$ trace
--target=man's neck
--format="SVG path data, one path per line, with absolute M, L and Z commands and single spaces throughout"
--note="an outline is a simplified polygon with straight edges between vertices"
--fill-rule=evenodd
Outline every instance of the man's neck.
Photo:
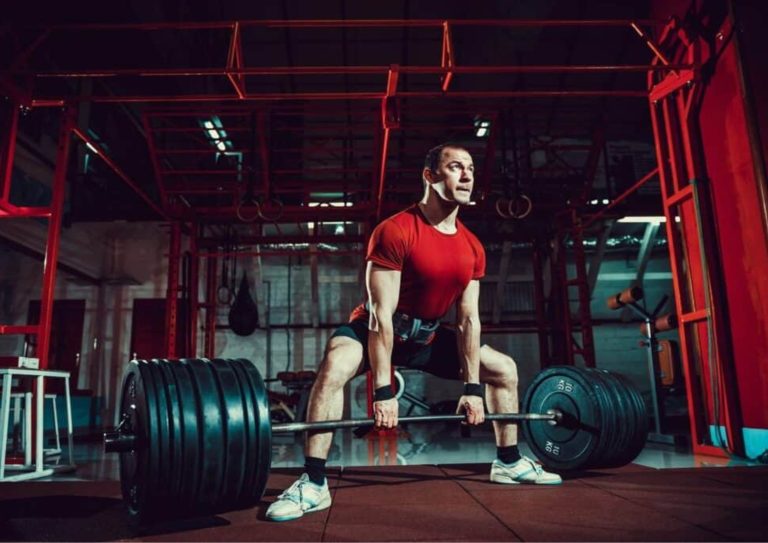
M 444 201 L 431 191 L 427 192 L 418 204 L 422 212 L 430 224 L 437 229 L 444 232 L 455 232 L 456 228 L 456 220 L 459 208 L 458 204 Z

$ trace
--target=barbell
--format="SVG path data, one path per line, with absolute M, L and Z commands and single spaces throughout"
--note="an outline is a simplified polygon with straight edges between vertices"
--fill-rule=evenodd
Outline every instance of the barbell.
M 118 426 L 104 435 L 105 452 L 119 452 L 121 490 L 131 516 L 141 521 L 153 518 L 233 509 L 258 503 L 264 493 L 270 469 L 273 433 L 329 430 L 374 424 L 370 419 L 271 424 L 267 389 L 255 365 L 246 359 L 131 360 L 122 383 Z M 485 419 L 521 423 L 528 445 L 541 462 L 552 469 L 573 470 L 619 466 L 631 462 L 643 448 L 648 433 L 648 417 L 642 396 L 624 377 L 602 370 L 558 366 L 546 369 L 534 378 L 522 403 L 522 413 L 487 414 Z M 465 420 L 463 415 L 431 415 L 400 418 L 400 423 L 425 423 Z

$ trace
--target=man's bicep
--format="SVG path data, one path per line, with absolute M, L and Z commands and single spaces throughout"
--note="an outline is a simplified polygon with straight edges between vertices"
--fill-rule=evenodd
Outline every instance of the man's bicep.
M 479 315 L 479 302 L 480 284 L 479 280 L 471 280 L 460 296 L 457 302 L 457 318 L 460 319 L 463 317 Z
M 367 264 L 366 277 L 366 281 L 371 311 L 375 311 L 382 309 L 390 312 L 394 312 L 399 300 L 399 295 L 401 275 L 401 271 L 397 270 L 389 269 L 369 261 Z

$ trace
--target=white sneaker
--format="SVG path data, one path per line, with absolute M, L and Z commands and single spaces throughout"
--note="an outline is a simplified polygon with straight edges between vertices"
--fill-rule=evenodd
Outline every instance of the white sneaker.
M 511 464 L 505 464 L 496 458 L 492 464 L 490 476 L 490 481 L 495 483 L 506 484 L 521 484 L 519 483 L 546 485 L 558 485 L 562 483 L 561 477 L 557 474 L 548 472 L 543 469 L 541 465 L 526 456 L 522 456 L 521 459 Z
M 326 479 L 322 486 L 312 483 L 305 472 L 301 477 L 279 496 L 275 502 L 271 504 L 266 513 L 266 518 L 273 521 L 284 521 L 293 520 L 301 517 L 306 513 L 323 510 L 330 507 L 332 501 Z

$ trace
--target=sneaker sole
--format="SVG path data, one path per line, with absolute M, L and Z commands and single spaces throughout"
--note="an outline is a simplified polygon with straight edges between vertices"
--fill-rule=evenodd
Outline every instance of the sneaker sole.
M 326 509 L 330 507 L 332 503 L 330 495 L 327 500 L 324 500 L 320 502 L 314 507 L 302 512 L 298 515 L 277 516 L 267 517 L 266 518 L 271 521 L 276 522 L 282 522 L 294 520 L 300 518 L 306 514 L 319 511 Z
M 525 480 L 516 480 L 505 476 L 501 476 L 491 475 L 490 480 L 491 482 L 501 484 L 524 484 L 541 485 L 556 486 L 562 484 L 562 480 L 557 481 L 545 482 L 539 482 L 532 480 L 531 481 Z

